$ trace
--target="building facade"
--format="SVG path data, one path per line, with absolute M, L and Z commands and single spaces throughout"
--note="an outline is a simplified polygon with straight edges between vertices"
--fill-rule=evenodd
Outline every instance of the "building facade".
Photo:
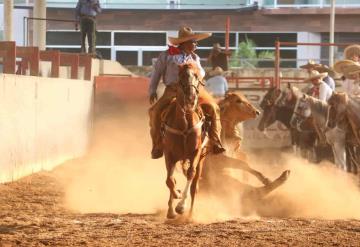
M 126 65 L 150 65 L 152 61 L 159 53 L 167 48 L 167 36 L 176 36 L 178 28 L 184 25 L 191 26 L 195 32 L 209 31 L 213 32 L 213 36 L 209 39 L 200 42 L 198 52 L 201 57 L 205 59 L 208 55 L 213 43 L 218 42 L 223 46 L 225 45 L 225 27 L 226 19 L 230 17 L 230 50 L 235 50 L 240 42 L 248 38 L 255 42 L 257 51 L 274 50 L 275 40 L 295 42 L 327 42 L 329 38 L 330 8 L 329 9 L 330 0 L 265 0 L 259 1 L 245 0 L 116 0 L 100 0 L 103 10 L 97 19 L 97 48 L 104 58 L 116 60 Z M 75 29 L 73 23 L 64 22 L 60 20 L 73 20 L 76 0 L 47 0 L 47 17 L 58 21 L 47 21 L 47 48 L 68 51 L 80 51 L 80 34 Z M 360 0 L 337 0 L 335 34 L 335 43 L 360 43 L 360 26 L 355 24 L 360 22 Z M 296 67 L 310 59 L 315 59 L 327 64 L 328 54 L 328 48 L 315 46 L 300 46 L 296 47 L 281 47 L 282 66 L 289 67 Z M 24 0 L 16 4 L 17 8 L 31 8 L 32 0 Z M 343 46 L 335 50 L 338 57 L 342 53 Z M 31 39 L 31 35 L 26 35 L 25 38 Z

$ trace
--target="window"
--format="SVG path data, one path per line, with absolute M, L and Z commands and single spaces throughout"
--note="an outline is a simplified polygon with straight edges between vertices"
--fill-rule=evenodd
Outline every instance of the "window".
M 137 65 L 138 63 L 138 52 L 136 51 L 117 51 L 116 54 L 116 60 L 122 64 L 125 65 Z
M 59 32 L 53 31 L 48 31 L 46 37 L 46 44 L 49 45 L 59 45 L 63 46 L 70 45 L 80 45 L 81 43 L 81 39 L 80 32 L 63 31 Z
M 115 45 L 120 46 L 167 46 L 166 33 L 141 33 L 123 32 L 115 33 Z
M 157 58 L 158 58 L 158 57 L 161 52 L 162 51 L 143 51 L 143 64 L 144 66 L 148 66 L 152 65 L 152 59 Z
M 212 47 L 214 43 L 220 43 L 220 44 L 223 48 L 225 45 L 225 33 L 213 33 L 212 36 L 206 39 L 199 41 L 199 46 L 208 47 Z M 236 46 L 236 34 L 234 33 L 230 33 L 229 38 L 229 46 Z

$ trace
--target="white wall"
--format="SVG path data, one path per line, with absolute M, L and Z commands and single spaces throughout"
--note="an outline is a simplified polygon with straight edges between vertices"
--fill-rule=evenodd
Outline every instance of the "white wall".
M 11 181 L 41 170 L 48 170 L 67 160 L 84 155 L 87 150 L 91 123 L 90 118 L 93 87 L 91 81 L 50 78 L 0 74 L 0 182 Z
M 298 46 L 297 55 L 297 59 L 303 59 L 303 61 L 298 61 L 297 64 L 298 67 L 307 63 L 307 60 L 311 59 L 316 61 L 320 59 L 321 57 L 321 47 L 319 46 Z M 300 32 L 299 32 L 297 36 L 297 42 L 314 43 L 320 43 L 321 41 L 321 35 L 320 33 Z

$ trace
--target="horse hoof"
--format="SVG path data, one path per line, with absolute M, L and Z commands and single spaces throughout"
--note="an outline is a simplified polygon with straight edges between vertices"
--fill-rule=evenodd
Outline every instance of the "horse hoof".
M 290 170 L 286 170 L 281 174 L 280 178 L 282 181 L 286 181 L 290 175 Z
M 180 215 L 184 214 L 185 210 L 185 207 L 182 205 L 178 205 L 175 209 L 176 213 L 180 214 Z
M 175 219 L 176 218 L 176 214 L 172 211 L 168 211 L 167 215 L 167 219 Z

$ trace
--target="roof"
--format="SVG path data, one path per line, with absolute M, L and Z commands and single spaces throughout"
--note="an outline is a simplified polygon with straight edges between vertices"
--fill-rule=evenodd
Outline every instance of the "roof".
M 247 4 L 249 0 L 130 0 L 100 0 L 101 7 L 104 9 L 117 10 L 133 10 L 131 9 L 138 10 L 257 10 L 257 4 Z M 75 8 L 77 0 L 47 0 L 47 8 Z M 31 8 L 33 4 L 32 3 L 26 4 L 24 0 L 19 0 L 14 2 L 17 8 Z M 0 0 L 0 4 L 2 1 Z

